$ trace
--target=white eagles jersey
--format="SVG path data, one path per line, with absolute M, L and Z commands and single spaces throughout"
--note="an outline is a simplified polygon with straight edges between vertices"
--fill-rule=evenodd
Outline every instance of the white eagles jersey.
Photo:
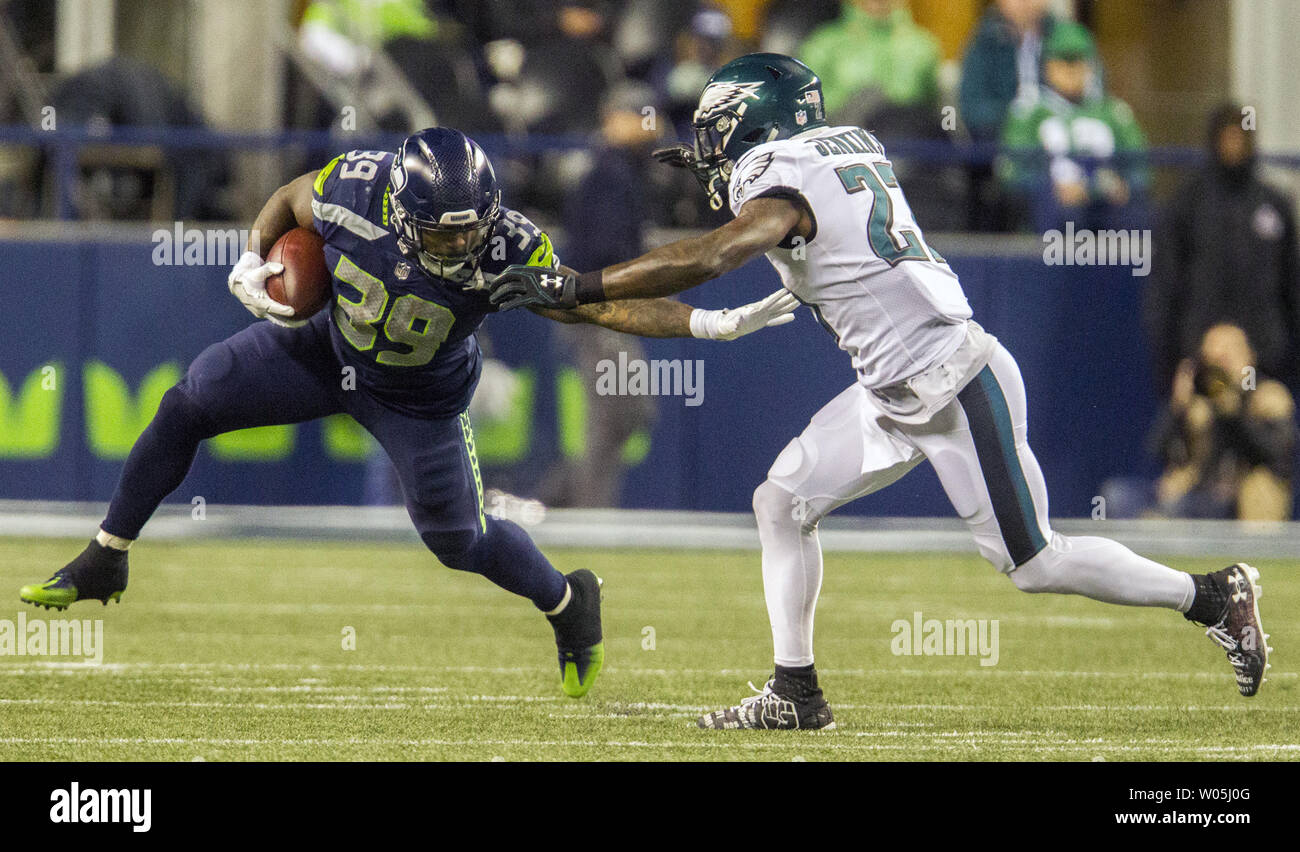
M 950 357 L 963 342 L 972 312 L 957 278 L 944 259 L 926 244 L 881 145 L 870 132 L 854 127 L 809 129 L 793 138 L 761 144 L 744 155 L 735 165 L 728 191 L 732 212 L 736 214 L 749 199 L 777 195 L 803 201 L 814 216 L 813 232 L 805 243 L 797 237 L 766 253 L 788 290 L 810 307 L 851 357 L 860 383 L 871 390 L 904 381 Z

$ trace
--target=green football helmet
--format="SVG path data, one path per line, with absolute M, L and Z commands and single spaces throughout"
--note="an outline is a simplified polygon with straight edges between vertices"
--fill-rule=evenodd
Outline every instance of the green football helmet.
M 740 57 L 726 64 L 712 75 L 703 90 L 692 122 L 695 138 L 687 163 L 706 189 L 712 209 L 721 209 L 734 164 L 749 150 L 767 142 L 791 137 L 805 130 L 827 125 L 820 80 L 810 68 L 790 56 L 768 53 L 756 53 Z

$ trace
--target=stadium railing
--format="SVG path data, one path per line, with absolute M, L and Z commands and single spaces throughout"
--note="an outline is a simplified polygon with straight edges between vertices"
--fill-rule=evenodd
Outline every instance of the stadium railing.
M 192 127 L 116 127 L 106 130 L 82 127 L 47 130 L 21 125 L 0 126 L 0 145 L 30 146 L 43 150 L 52 164 L 56 219 L 72 219 L 73 211 L 71 188 L 75 183 L 79 151 L 86 147 L 108 145 L 154 147 L 167 152 L 202 151 L 243 152 L 301 152 L 354 149 L 395 150 L 403 137 L 397 133 L 346 133 L 330 130 L 289 130 L 238 132 Z M 901 139 L 889 141 L 889 153 L 938 166 L 987 164 L 998 154 L 998 146 L 987 143 L 952 143 L 945 140 Z M 499 157 L 588 148 L 592 140 L 584 135 L 539 136 L 516 136 L 484 134 L 475 137 L 491 155 Z M 1204 149 L 1159 145 L 1148 150 L 1148 162 L 1154 167 L 1189 167 L 1205 161 Z M 1260 162 L 1300 171 L 1300 155 L 1268 153 L 1261 155 Z

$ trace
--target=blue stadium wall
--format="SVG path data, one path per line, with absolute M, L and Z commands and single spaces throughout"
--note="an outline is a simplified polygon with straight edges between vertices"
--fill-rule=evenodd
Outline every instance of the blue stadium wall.
M 136 233 L 118 238 L 0 239 L 0 284 L 4 315 L 0 354 L 0 498 L 103 501 L 110 497 L 128 442 L 150 413 L 149 398 L 204 347 L 245 327 L 251 318 L 225 290 L 225 267 L 154 266 L 151 243 Z M 1102 481 L 1112 475 L 1153 472 L 1143 446 L 1156 411 L 1138 308 L 1143 280 L 1123 268 L 1046 267 L 1037 253 L 966 253 L 935 240 L 960 276 L 979 321 L 1002 340 L 1019 361 L 1028 390 L 1031 443 L 1047 477 L 1054 516 L 1087 516 Z M 623 492 L 626 507 L 745 511 L 771 460 L 817 409 L 854 380 L 848 360 L 805 309 L 794 324 L 733 342 L 645 341 L 647 358 L 704 361 L 703 405 L 687 406 L 681 397 L 663 397 L 648 444 L 641 440 Z M 201 495 L 208 504 L 354 504 L 362 501 L 366 446 L 355 424 L 318 422 L 231 440 L 202 450 L 189 477 L 171 499 L 183 503 Z M 511 424 L 478 424 L 486 483 L 527 494 L 566 445 L 579 443 L 559 425 L 578 421 L 562 412 L 565 396 L 550 323 L 528 313 L 490 317 L 485 325 L 495 357 L 528 371 L 531 396 Z M 934 474 L 924 464 L 892 487 L 844 508 L 845 514 L 944 515 L 952 513 Z M 780 285 L 773 269 L 760 260 L 685 297 L 702 308 L 752 301 Z

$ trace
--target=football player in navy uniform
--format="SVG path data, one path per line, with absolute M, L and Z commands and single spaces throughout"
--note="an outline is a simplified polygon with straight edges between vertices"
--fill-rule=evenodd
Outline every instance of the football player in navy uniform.
M 480 374 L 482 358 L 474 332 L 493 307 L 488 290 L 496 275 L 512 264 L 554 269 L 557 284 L 571 271 L 561 267 L 548 237 L 522 215 L 501 205 L 501 194 L 489 159 L 477 144 L 457 130 L 434 128 L 415 133 L 393 152 L 352 151 L 278 189 L 253 224 L 262 245 L 272 245 L 295 226 L 311 227 L 325 239 L 325 258 L 332 275 L 332 307 L 304 320 L 268 296 L 264 281 L 284 269 L 248 250 L 231 270 L 227 286 L 260 321 L 200 353 L 178 384 L 169 391 L 130 453 L 101 529 L 83 552 L 46 582 L 23 587 L 19 596 L 26 602 L 61 609 L 78 600 L 119 600 L 127 582 L 128 549 L 161 501 L 182 483 L 204 438 L 255 426 L 296 423 L 346 411 L 367 429 L 391 457 L 399 473 L 408 512 L 425 545 L 447 567 L 477 573 L 510 592 L 526 597 L 545 613 L 555 630 L 564 692 L 577 698 L 588 692 L 603 662 L 599 579 L 587 569 L 561 575 L 520 526 L 487 514 L 467 407 Z M 540 309 L 535 312 L 564 323 L 587 322 L 646 337 L 695 336 L 728 339 L 792 320 L 797 301 L 783 292 L 735 310 L 703 311 L 666 299 L 603 303 L 573 310 Z

